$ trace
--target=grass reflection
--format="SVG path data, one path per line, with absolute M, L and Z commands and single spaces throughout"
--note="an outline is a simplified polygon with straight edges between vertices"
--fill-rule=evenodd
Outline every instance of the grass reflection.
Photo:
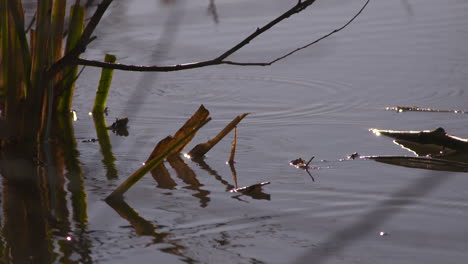
M 167 232 L 159 232 L 157 226 L 151 222 L 147 220 L 138 214 L 136 210 L 131 207 L 124 199 L 116 199 L 107 199 L 106 201 L 110 207 L 111 207 L 124 219 L 128 221 L 135 230 L 136 234 L 142 236 L 149 236 L 153 237 L 153 243 L 166 243 L 172 246 L 161 250 L 161 251 L 178 256 L 183 257 L 189 264 L 194 261 L 184 256 L 183 251 L 186 248 L 175 241 L 171 241 L 170 238 L 171 233 Z
M 115 159 L 112 152 L 112 146 L 110 142 L 110 138 L 108 134 L 108 130 L 104 116 L 102 113 L 93 113 L 93 119 L 99 143 L 103 157 L 102 161 L 106 169 L 106 175 L 107 179 L 115 179 L 118 177 L 118 173 L 114 163 Z
M 22 146 L 18 144 L 1 149 L 1 161 L 0 166 L 2 177 L 2 222 L 0 240 L 0 263 L 92 263 L 90 254 L 92 246 L 91 240 L 87 237 L 87 227 L 88 221 L 86 196 L 81 168 L 79 163 L 71 117 L 67 115 L 59 118 L 56 131 L 60 131 L 39 152 L 37 156 L 25 156 L 26 151 L 21 150 Z M 72 203 L 67 203 L 69 198 Z M 20 181 L 12 179 L 24 179 Z M 70 236 L 74 239 L 66 239 Z

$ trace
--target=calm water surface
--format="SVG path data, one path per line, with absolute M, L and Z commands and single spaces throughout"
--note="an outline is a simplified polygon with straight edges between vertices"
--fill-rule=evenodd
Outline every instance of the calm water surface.
M 129 137 L 110 136 L 119 178 L 108 180 L 98 143 L 82 143 L 84 139 L 96 137 L 92 118 L 88 116 L 99 77 L 97 68 L 86 68 L 77 85 L 74 106 L 80 118 L 74 124 L 87 195 L 87 218 L 85 226 L 71 234 L 77 261 L 100 263 L 182 263 L 186 262 L 217 263 L 463 263 L 468 256 L 468 205 L 467 174 L 405 168 L 363 160 L 340 160 L 355 151 L 363 155 L 413 155 L 385 138 L 373 136 L 367 129 L 422 130 L 443 127 L 448 133 L 468 138 L 467 114 L 399 112 L 384 111 L 386 106 L 405 105 L 449 109 L 468 109 L 468 2 L 456 0 L 373 0 L 362 15 L 345 30 L 270 67 L 218 66 L 173 73 L 139 73 L 115 72 L 108 103 L 110 111 L 106 121 L 110 124 L 116 117 L 129 116 Z M 105 53 L 114 53 L 122 63 L 151 65 L 182 63 L 213 58 L 298 1 L 247 1 L 215 0 L 216 16 L 209 7 L 210 1 L 172 1 L 176 4 L 161 5 L 162 1 L 139 0 L 135 1 L 115 1 L 96 32 L 98 38 L 82 57 L 101 59 Z M 226 192 L 235 185 L 231 172 L 225 161 L 229 158 L 231 135 L 207 154 L 204 165 L 184 160 L 196 176 L 195 181 L 188 181 L 169 170 L 176 185 L 173 189 L 160 188 L 149 174 L 126 194 L 127 214 L 115 210 L 102 200 L 145 161 L 157 142 L 178 129 L 201 103 L 209 109 L 213 120 L 200 131 L 194 142 L 202 142 L 213 136 L 237 114 L 253 112 L 239 124 L 235 167 L 240 187 L 269 180 L 263 191 L 270 199 L 257 199 Z M 319 37 L 342 25 L 354 15 L 365 1 L 319 1 L 304 12 L 291 18 L 242 49 L 233 59 L 244 62 L 266 61 Z M 289 166 L 289 161 L 299 157 L 307 158 L 315 156 L 312 173 L 316 181 L 312 182 L 306 172 Z

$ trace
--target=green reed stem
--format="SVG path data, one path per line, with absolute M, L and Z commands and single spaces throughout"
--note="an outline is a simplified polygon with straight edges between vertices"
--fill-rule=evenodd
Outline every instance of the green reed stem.
M 112 80 L 113 73 L 113 69 L 102 69 L 101 76 L 98 88 L 96 94 L 94 106 L 92 112 L 95 113 L 103 113 L 105 108 L 108 94 Z M 107 54 L 105 56 L 105 62 L 110 63 L 115 63 L 116 59 L 115 55 Z
M 25 87 L 23 91 L 23 96 L 26 96 L 28 90 L 31 84 L 29 79 L 31 67 L 31 57 L 24 27 L 24 15 L 22 10 L 21 1 L 16 4 L 8 3 L 8 8 L 11 13 L 11 17 L 14 21 L 15 34 L 18 39 L 19 43 L 19 48 L 21 51 L 22 66 L 23 76 Z
M 62 56 L 62 48 L 64 25 L 66 9 L 66 0 L 55 0 L 53 4 L 51 23 L 52 28 L 52 32 L 51 43 L 53 47 L 52 61 L 55 62 L 59 60 Z
M 64 80 L 62 88 L 63 92 L 59 99 L 57 111 L 61 112 L 69 112 L 71 108 L 74 89 L 76 77 L 78 70 L 78 66 L 72 66 L 64 68 L 63 75 Z M 69 30 L 69 34 L 67 40 L 66 49 L 66 53 L 73 49 L 76 45 L 82 33 L 84 28 L 85 8 L 78 5 L 73 5 L 70 12 L 71 16 Z

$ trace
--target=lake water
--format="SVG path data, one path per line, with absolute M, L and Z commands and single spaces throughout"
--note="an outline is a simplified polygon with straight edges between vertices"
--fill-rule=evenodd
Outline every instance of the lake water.
M 127 116 L 129 120 L 129 137 L 110 136 L 118 178 L 106 179 L 107 167 L 103 165 L 99 144 L 81 141 L 97 137 L 92 118 L 87 113 L 91 110 L 100 72 L 97 68 L 86 67 L 77 84 L 74 105 L 79 117 L 74 125 L 86 193 L 87 219 L 69 218 L 74 227 L 67 238 L 57 234 L 52 245 L 53 251 L 78 262 L 99 263 L 412 263 L 464 263 L 468 257 L 468 204 L 468 174 L 398 167 L 368 160 L 342 160 L 355 151 L 362 155 L 414 155 L 392 143 L 391 139 L 373 135 L 368 128 L 403 130 L 431 130 L 442 126 L 447 132 L 464 138 L 468 137 L 467 114 L 384 111 L 386 106 L 416 106 L 443 109 L 468 110 L 468 0 L 372 0 L 363 13 L 346 29 L 269 67 L 216 66 L 171 73 L 141 73 L 116 71 L 109 96 L 107 123 L 111 124 L 117 117 Z M 98 37 L 82 57 L 101 60 L 106 52 L 115 54 L 120 63 L 151 65 L 184 63 L 214 58 L 298 2 L 277 0 L 159 1 L 116 1 L 111 5 L 96 33 Z M 203 165 L 184 159 L 195 176 L 188 180 L 170 168 L 174 189 L 161 188 L 149 174 L 125 194 L 127 211 L 119 212 L 104 202 L 104 198 L 145 161 L 158 141 L 176 131 L 202 103 L 211 113 L 212 121 L 201 130 L 187 149 L 212 137 L 238 114 L 252 112 L 239 125 L 235 168 L 240 187 L 266 181 L 272 183 L 263 187 L 263 199 L 226 192 L 235 185 L 230 168 L 225 163 L 229 157 L 232 135 L 228 136 L 207 154 Z M 305 44 L 343 25 L 361 8 L 365 1 L 332 1 L 319 1 L 300 14 L 293 16 L 257 39 L 234 55 L 231 59 L 242 62 L 265 62 Z M 314 155 L 311 171 L 315 182 L 302 170 L 289 166 L 289 161 L 301 157 L 307 160 Z M 70 248 L 67 254 L 62 250 L 68 242 Z M 70 212 L 73 205 L 68 193 Z

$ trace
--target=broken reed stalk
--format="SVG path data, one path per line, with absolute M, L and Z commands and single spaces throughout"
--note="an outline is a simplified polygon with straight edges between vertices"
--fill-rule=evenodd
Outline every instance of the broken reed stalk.
M 233 129 L 234 129 L 243 118 L 249 114 L 250 113 L 245 113 L 243 114 L 238 116 L 231 121 L 220 133 L 210 140 L 204 143 L 201 143 L 195 146 L 188 154 L 189 155 L 191 159 L 199 159 L 201 158 L 223 138 Z
M 0 53 L 2 72 L 1 94 L 5 96 L 5 116 L 16 116 L 21 108 L 21 99 L 25 97 L 30 84 L 29 80 L 31 60 L 25 33 L 23 28 L 24 24 L 24 16 L 22 11 L 21 2 L 16 3 L 12 3 L 8 1 L 0 1 L 0 42 Z M 15 117 L 10 119 L 16 119 Z
M 197 111 L 192 115 L 174 135 L 170 137 L 170 140 L 177 141 L 184 137 L 186 134 L 204 122 L 209 118 L 209 112 L 202 104 Z M 168 138 L 166 138 L 167 142 L 163 140 L 155 147 L 153 151 L 149 157 L 147 161 L 148 161 L 159 155 L 164 151 L 167 144 L 171 144 Z M 187 144 L 189 144 L 195 135 L 196 134 L 192 134 L 192 136 L 188 137 L 184 143 L 182 144 L 171 153 L 172 154 L 180 153 Z
M 63 53 L 62 48 L 63 39 L 64 25 L 66 9 L 66 1 L 59 1 L 55 0 L 53 4 L 52 15 L 51 19 L 52 29 L 51 44 L 53 45 L 52 49 L 53 53 L 52 56 L 52 60 L 54 63 L 60 59 Z M 60 76 L 56 76 L 56 80 L 60 79 Z
M 162 140 L 157 144 L 148 158 L 146 162 L 147 162 L 165 152 L 172 143 L 182 138 L 189 132 L 197 126 L 204 122 L 209 116 L 209 112 L 202 104 L 198 110 L 194 113 L 190 119 L 186 121 L 182 127 L 176 132 L 174 136 L 169 136 Z M 170 175 L 166 167 L 162 164 L 151 170 L 152 177 L 158 182 L 158 187 L 170 189 L 174 188 L 176 184 L 170 177 Z M 174 149 L 170 155 L 177 154 L 192 140 L 195 135 L 195 134 L 186 139 L 185 143 L 181 144 L 178 148 Z
M 29 77 L 31 68 L 31 55 L 29 50 L 29 46 L 27 40 L 26 34 L 24 31 L 24 14 L 20 0 L 17 4 L 10 3 L 6 3 L 11 14 L 9 17 L 7 13 L 1 15 L 5 15 L 5 20 L 1 23 L 5 23 L 5 27 L 9 25 L 11 31 L 9 36 L 6 35 L 7 30 L 3 33 L 4 41 L 10 40 L 10 44 L 18 42 L 19 47 L 15 45 L 9 48 L 15 48 L 16 52 L 20 54 L 19 58 L 14 59 L 22 59 L 22 69 L 18 67 L 17 71 L 23 74 L 22 78 L 24 82 L 23 93 L 25 97 L 30 86 L 30 81 Z M 8 65 L 10 64 L 4 62 L 5 67 L 10 67 L 15 64 Z M 10 52 L 11 50 L 5 46 L 5 51 Z
M 179 140 L 175 142 L 162 154 L 152 159 L 135 172 L 129 177 L 112 192 L 105 200 L 114 199 L 121 199 L 126 191 L 127 191 L 145 175 L 151 170 L 156 167 L 162 164 L 163 160 L 181 145 L 185 143 L 185 141 L 193 135 L 202 127 L 212 119 L 209 118 L 189 132 L 183 137 Z
M 113 69 L 102 69 L 101 76 L 96 94 L 94 105 L 92 112 L 95 113 L 103 113 L 105 108 L 108 94 L 112 80 L 113 74 Z M 115 55 L 107 54 L 105 56 L 105 62 L 110 63 L 115 63 L 116 59 Z
M 62 93 L 59 98 L 57 110 L 64 113 L 69 112 L 71 108 L 74 91 L 75 82 L 78 69 L 78 65 L 72 65 L 64 68 L 62 75 L 64 79 L 63 82 L 63 86 L 61 87 Z M 83 32 L 84 26 L 85 12 L 85 8 L 78 5 L 72 5 L 70 12 L 70 17 L 69 34 L 67 39 L 66 48 L 66 53 L 67 53 L 74 49 Z
M 235 186 L 235 190 L 236 189 L 240 188 L 238 186 L 237 173 L 234 166 L 234 163 L 229 162 L 229 166 L 232 174 Z
M 237 125 L 234 129 L 234 136 L 232 144 L 230 157 L 228 162 L 230 163 L 228 164 L 233 164 L 234 162 L 235 153 L 236 149 L 237 141 Z

